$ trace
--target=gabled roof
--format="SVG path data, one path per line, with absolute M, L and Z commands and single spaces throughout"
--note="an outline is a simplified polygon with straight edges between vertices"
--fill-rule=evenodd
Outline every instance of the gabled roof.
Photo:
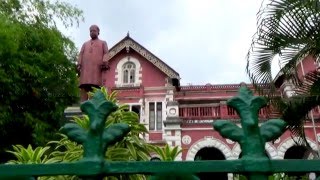
M 150 62 L 170 78 L 175 78 L 179 80 L 180 80 L 179 74 L 173 69 L 164 62 L 157 57 L 148 50 L 141 45 L 130 37 L 129 34 L 128 35 L 112 47 L 109 51 L 109 55 L 108 60 L 109 60 L 116 55 L 121 51 L 124 49 L 129 50 L 129 48 L 133 49 L 134 50 L 143 57 Z

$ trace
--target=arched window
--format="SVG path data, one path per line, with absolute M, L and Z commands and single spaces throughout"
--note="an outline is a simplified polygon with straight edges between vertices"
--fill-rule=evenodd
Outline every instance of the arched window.
M 126 62 L 123 66 L 123 71 L 122 69 L 123 75 L 123 83 L 126 84 L 130 84 L 135 83 L 135 75 L 136 67 L 134 63 L 130 62 Z
M 118 87 L 127 87 L 140 86 L 140 85 L 142 82 L 142 68 L 140 63 L 139 60 L 133 57 L 126 56 L 119 61 L 115 70 L 115 85 Z

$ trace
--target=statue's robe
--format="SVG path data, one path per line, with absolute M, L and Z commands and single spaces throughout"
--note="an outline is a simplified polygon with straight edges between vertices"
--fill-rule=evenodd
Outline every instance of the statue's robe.
M 101 39 L 96 39 L 94 40 L 90 40 L 84 43 L 81 49 L 78 60 L 78 64 L 79 64 L 81 68 L 80 71 L 80 88 L 83 86 L 87 85 L 96 86 L 101 86 L 102 84 L 102 75 L 101 66 L 103 63 L 103 59 L 104 55 L 108 53 L 108 47 L 106 41 L 100 40 Z

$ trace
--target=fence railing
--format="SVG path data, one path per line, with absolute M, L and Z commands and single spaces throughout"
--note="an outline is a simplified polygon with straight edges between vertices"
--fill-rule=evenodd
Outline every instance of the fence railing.
M 158 177 L 158 179 L 178 176 L 182 176 L 186 179 L 193 174 L 208 172 L 224 172 L 245 174 L 247 178 L 256 180 L 263 179 L 268 179 L 269 173 L 286 172 L 320 172 L 320 160 L 270 160 L 264 152 L 265 143 L 273 140 L 277 138 L 285 131 L 286 123 L 279 119 L 275 119 L 264 122 L 261 126 L 258 126 L 258 112 L 266 103 L 265 99 L 261 97 L 254 97 L 249 89 L 241 87 L 239 91 L 239 96 L 233 98 L 228 101 L 228 105 L 236 109 L 241 119 L 241 128 L 233 123 L 226 120 L 216 121 L 213 126 L 224 137 L 236 141 L 240 144 L 242 151 L 242 157 L 238 160 L 226 160 L 170 162 L 112 162 L 104 159 L 104 155 L 109 145 L 113 144 L 120 140 L 130 131 L 130 127 L 126 124 L 115 124 L 105 129 L 105 121 L 110 114 L 118 108 L 113 103 L 106 101 L 104 96 L 100 91 L 96 92 L 91 100 L 87 101 L 81 105 L 81 110 L 90 117 L 90 129 L 86 131 L 76 124 L 69 123 L 62 127 L 62 132 L 72 140 L 83 145 L 84 151 L 83 158 L 77 162 L 67 163 L 39 164 L 0 165 L 0 179 L 32 179 L 33 177 L 63 175 L 76 175 L 84 179 L 102 179 L 106 176 L 121 174 L 143 174 L 152 175 L 151 178 Z M 192 176 L 194 180 L 197 177 Z

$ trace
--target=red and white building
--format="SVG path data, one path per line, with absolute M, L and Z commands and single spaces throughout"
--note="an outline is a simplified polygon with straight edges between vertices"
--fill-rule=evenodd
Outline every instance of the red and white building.
M 137 112 L 140 116 L 140 122 L 146 125 L 149 131 L 145 137 L 147 141 L 154 143 L 168 143 L 169 145 L 182 147 L 183 151 L 176 160 L 187 160 L 192 161 L 198 159 L 235 159 L 239 158 L 241 152 L 239 144 L 227 139 L 222 138 L 219 133 L 213 130 L 212 122 L 221 119 L 226 119 L 238 123 L 239 119 L 234 110 L 226 105 L 226 101 L 230 98 L 237 95 L 237 92 L 242 83 L 236 84 L 213 84 L 181 86 L 179 73 L 169 66 L 170 60 L 162 60 L 133 39 L 128 35 L 109 50 L 109 63 L 110 69 L 103 74 L 103 85 L 112 91 L 117 91 L 120 103 L 125 103 L 130 105 L 130 110 Z M 296 146 L 290 132 L 287 132 L 275 141 L 266 143 L 266 153 L 272 159 L 295 158 L 311 158 L 312 156 L 305 147 Z M 319 108 L 316 108 L 313 112 L 314 119 L 316 120 L 316 127 L 314 130 L 310 120 L 308 119 L 305 127 L 308 140 L 313 150 L 318 151 L 318 140 L 316 137 L 320 136 L 320 129 L 317 120 L 320 116 Z M 308 72 L 315 69 L 317 66 L 314 61 L 308 57 L 299 63 L 301 77 Z M 292 95 L 293 88 L 291 84 L 278 77 L 279 91 L 285 97 Z M 273 117 L 267 117 L 268 106 L 260 111 L 259 115 L 261 122 Z M 278 116 L 275 112 L 272 116 Z M 251 85 L 246 86 L 253 89 Z

